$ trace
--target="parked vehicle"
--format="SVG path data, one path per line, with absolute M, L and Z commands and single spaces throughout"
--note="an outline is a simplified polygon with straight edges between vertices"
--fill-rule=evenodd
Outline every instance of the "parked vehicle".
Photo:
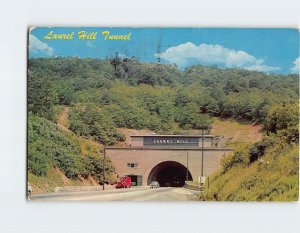
M 116 187 L 117 188 L 130 188 L 131 186 L 131 177 L 121 177 L 119 181 L 117 182 Z
M 160 187 L 159 182 L 155 181 L 152 181 L 150 184 L 150 188 L 159 188 Z

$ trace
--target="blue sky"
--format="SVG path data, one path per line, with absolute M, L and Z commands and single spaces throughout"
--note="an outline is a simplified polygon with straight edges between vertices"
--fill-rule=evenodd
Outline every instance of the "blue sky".
M 157 62 L 159 57 L 162 63 L 175 63 L 182 69 L 190 66 L 194 64 L 210 65 L 215 65 L 222 68 L 229 67 L 233 67 L 261 71 L 269 73 L 298 73 L 300 60 L 299 57 L 299 31 L 296 29 L 245 29 L 191 28 L 95 28 L 97 27 L 83 28 L 68 27 L 60 28 L 35 28 L 30 31 L 29 40 L 29 57 L 71 56 L 100 58 L 113 57 L 117 52 L 121 56 L 134 56 L 140 60 L 147 62 Z M 73 40 L 59 40 L 55 39 L 47 40 L 43 38 L 51 31 L 55 34 L 66 34 L 74 32 Z M 111 35 L 124 35 L 131 33 L 130 40 L 105 40 L 102 31 L 109 31 Z M 95 40 L 79 40 L 77 35 L 78 31 L 97 32 L 97 36 Z

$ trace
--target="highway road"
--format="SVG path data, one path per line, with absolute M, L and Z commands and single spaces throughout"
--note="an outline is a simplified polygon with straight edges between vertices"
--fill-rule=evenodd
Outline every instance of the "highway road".
M 112 189 L 101 191 L 70 192 L 62 193 L 51 193 L 47 194 L 33 195 L 30 197 L 30 201 L 193 201 L 197 200 L 196 195 L 191 191 L 187 190 L 183 188 L 162 187 L 157 189 L 151 189 L 148 187 L 138 187 L 140 188 L 120 189 Z

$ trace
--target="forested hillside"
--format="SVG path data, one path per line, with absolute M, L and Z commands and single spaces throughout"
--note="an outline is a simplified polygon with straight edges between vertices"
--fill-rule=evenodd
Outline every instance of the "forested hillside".
M 206 128 L 210 126 L 210 116 L 225 117 L 232 117 L 238 120 L 243 120 L 251 122 L 263 122 L 269 108 L 273 105 L 293 102 L 298 99 L 298 75 L 282 75 L 274 74 L 268 75 L 263 73 L 238 69 L 221 69 L 213 67 L 194 66 L 181 72 L 177 67 L 169 65 L 142 63 L 134 59 L 124 59 L 116 58 L 109 60 L 69 58 L 41 58 L 29 60 L 29 92 L 28 99 L 30 112 L 49 119 L 54 115 L 52 106 L 59 105 L 72 106 L 71 116 L 71 127 L 80 134 L 85 135 L 94 134 L 87 128 L 92 125 L 95 131 L 105 131 L 109 129 L 98 129 L 97 123 L 102 119 L 95 119 L 92 123 L 85 120 L 93 118 L 84 114 L 95 114 L 95 110 L 101 112 L 99 118 L 105 117 L 111 127 L 147 128 L 162 131 L 170 132 L 182 129 Z M 120 140 L 123 138 L 113 134 L 114 140 Z M 44 94 L 45 98 L 41 102 L 40 99 Z M 94 111 L 86 111 L 87 108 Z
M 223 169 L 211 177 L 210 187 L 207 186 L 207 190 L 205 194 L 205 200 L 240 201 L 294 201 L 298 200 L 299 194 L 299 108 L 298 104 L 289 104 L 272 108 L 266 118 L 265 125 L 266 134 L 260 142 L 238 148 L 233 154 L 223 158 L 222 164 Z
M 28 76 L 29 148 L 28 152 L 29 162 L 29 172 L 36 176 L 47 176 L 48 168 L 58 168 L 68 177 L 76 180 L 80 176 L 87 177 L 91 175 L 100 180 L 102 179 L 96 175 L 101 172 L 103 159 L 101 147 L 95 152 L 82 152 L 76 140 L 71 139 L 69 134 L 56 127 L 57 118 L 66 106 L 69 110 L 67 127 L 73 137 L 84 138 L 98 142 L 103 145 L 113 145 L 126 139 L 117 128 L 148 129 L 163 134 L 169 134 L 188 133 L 188 130 L 197 129 L 209 130 L 215 118 L 229 118 L 241 122 L 260 124 L 267 124 L 267 115 L 277 106 L 285 106 L 298 101 L 299 88 L 298 75 L 267 74 L 260 72 L 237 69 L 222 69 L 214 67 L 193 66 L 183 71 L 172 65 L 143 63 L 133 58 L 121 58 L 117 57 L 109 59 L 71 58 L 36 58 L 28 60 Z M 108 173 L 113 173 L 113 165 L 108 169 Z

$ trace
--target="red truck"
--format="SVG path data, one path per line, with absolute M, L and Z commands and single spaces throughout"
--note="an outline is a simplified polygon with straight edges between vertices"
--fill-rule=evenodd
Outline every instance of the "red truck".
M 131 177 L 121 177 L 119 181 L 117 182 L 116 187 L 117 188 L 130 188 L 131 186 Z

